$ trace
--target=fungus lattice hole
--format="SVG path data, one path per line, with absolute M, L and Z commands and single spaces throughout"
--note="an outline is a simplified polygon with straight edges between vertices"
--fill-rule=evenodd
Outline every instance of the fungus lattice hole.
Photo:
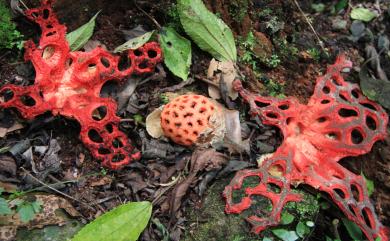
M 247 176 L 249 177 L 245 177 L 243 181 L 242 186 L 240 189 L 237 189 L 233 190 L 232 197 L 232 201 L 235 203 L 239 203 L 246 195 L 247 197 L 246 192 L 245 190 L 248 188 L 253 188 L 257 187 L 260 183 L 261 181 L 260 177 L 256 176 Z
M 122 141 L 118 138 L 115 138 L 112 143 L 113 147 L 116 148 L 122 148 L 124 146 Z
M 351 140 L 353 144 L 359 144 L 363 142 L 363 135 L 361 131 L 357 129 L 353 129 L 351 133 Z
M 34 106 L 36 105 L 36 101 L 30 96 L 26 95 L 24 95 L 20 97 L 20 99 L 23 105 L 30 107 Z
M 103 85 L 100 91 L 99 97 L 109 97 L 113 95 L 119 91 L 119 85 L 117 81 L 113 80 L 107 80 Z
M 50 11 L 48 9 L 44 9 L 43 11 L 43 15 L 41 16 L 45 19 L 48 19 L 50 14 Z
M 376 130 L 377 129 L 377 125 L 375 119 L 370 116 L 366 116 L 366 124 L 368 128 L 372 130 Z
M 326 104 L 330 103 L 330 100 L 325 99 L 321 101 L 321 104 Z
M 109 149 L 101 147 L 101 148 L 98 149 L 98 153 L 102 155 L 106 155 L 111 154 L 111 151 Z
M 356 208 L 355 205 L 351 204 L 349 204 L 348 207 L 349 211 L 354 215 L 356 215 L 356 210 L 355 212 Z
M 103 57 L 100 59 L 100 60 L 103 66 L 107 68 L 110 67 L 110 63 L 108 59 Z
M 348 102 L 348 100 L 346 96 L 342 94 L 339 94 L 339 97 L 346 102 Z
M 327 121 L 328 120 L 327 117 L 321 117 L 317 119 L 318 124 L 319 123 L 323 123 Z
M 333 190 L 335 194 L 342 198 L 343 199 L 347 198 L 346 197 L 345 193 L 342 189 L 338 188 L 334 188 Z
M 71 67 L 73 63 L 73 59 L 72 58 L 68 58 L 65 63 L 65 69 L 67 69 Z
M 138 49 L 135 49 L 137 50 L 133 50 L 135 51 L 133 52 L 135 56 L 139 56 L 138 57 L 143 55 L 143 52 Z
M 103 143 L 103 139 L 99 133 L 94 129 L 92 129 L 88 131 L 88 136 L 90 140 L 96 143 Z
M 342 117 L 346 118 L 350 117 L 354 117 L 358 116 L 358 113 L 354 110 L 353 109 L 341 108 L 338 112 L 338 114 Z
M 281 192 L 281 188 L 277 185 L 273 183 L 268 183 L 267 186 L 267 191 L 272 192 L 278 194 L 282 193 Z
M 113 133 L 113 128 L 112 124 L 107 124 L 105 127 L 106 131 L 109 133 Z
M 50 46 L 46 46 L 42 52 L 42 57 L 44 60 L 48 60 L 49 59 L 53 56 L 55 52 L 55 48 L 54 47 L 49 45 Z
M 330 88 L 328 86 L 324 86 L 326 87 L 322 87 L 324 88 L 322 89 L 323 93 L 328 94 L 330 93 Z
M 361 105 L 372 110 L 377 111 L 376 107 L 373 105 L 369 103 L 360 103 Z
M 277 107 L 282 110 L 286 110 L 289 109 L 289 105 L 288 104 L 284 104 Z
M 342 86 L 342 84 L 336 79 L 332 79 L 332 83 L 338 86 Z
M 360 202 L 361 201 L 362 201 L 360 189 L 361 188 L 354 184 L 351 184 L 351 191 L 354 199 Z
M 14 95 L 14 92 L 12 90 L 8 89 L 4 89 L 4 90 L 0 92 L 0 103 L 3 102 L 7 102 L 13 99 Z
M 147 53 L 149 58 L 152 58 L 150 59 L 157 57 L 157 52 L 154 50 L 149 50 Z
M 289 125 L 294 121 L 294 118 L 292 117 L 288 117 L 286 120 L 286 124 Z
M 107 114 L 107 107 L 105 106 L 101 106 L 93 110 L 92 114 L 92 118 L 97 121 L 103 120 Z
M 359 91 L 356 89 L 355 89 L 351 91 L 351 95 L 355 98 L 358 99 L 360 96 Z
M 262 101 L 255 100 L 255 103 L 257 107 L 262 108 L 266 107 L 270 105 L 269 103 L 261 102 Z
M 364 220 L 367 225 L 368 226 L 373 229 L 375 228 L 375 221 L 373 219 L 373 215 L 370 209 L 366 207 L 362 210 L 362 214 L 364 218 Z
M 124 160 L 126 156 L 124 154 L 118 153 L 120 154 L 115 154 L 112 159 L 111 162 L 116 163 L 116 162 L 120 162 Z
M 126 55 L 122 54 L 119 59 L 118 66 L 118 70 L 120 71 L 124 71 L 130 68 L 132 64 L 131 61 L 131 59 Z
M 278 117 L 279 116 L 275 113 L 273 112 L 269 112 L 265 114 L 267 115 L 266 116 L 273 119 L 277 119 Z
M 330 132 L 324 135 L 326 136 L 326 137 L 331 140 L 338 140 L 340 139 L 340 135 L 338 133 L 334 132 Z
M 140 69 L 144 69 L 148 68 L 148 62 L 149 61 L 145 60 L 141 62 L 138 66 Z

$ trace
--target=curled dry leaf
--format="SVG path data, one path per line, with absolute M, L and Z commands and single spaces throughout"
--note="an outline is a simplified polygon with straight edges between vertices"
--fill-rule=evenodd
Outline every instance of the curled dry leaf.
M 235 79 L 237 75 L 237 73 L 233 62 L 229 61 L 227 61 L 221 62 L 214 59 L 212 59 L 209 66 L 208 70 L 207 77 L 208 78 L 219 86 L 219 83 L 221 79 L 222 78 L 226 84 L 228 89 L 228 96 L 234 100 L 238 97 L 238 93 L 233 89 L 233 82 Z M 220 89 L 212 85 L 209 85 L 208 90 L 208 92 L 211 98 L 215 99 L 219 99 L 221 98 Z
M 224 146 L 228 148 L 231 153 L 240 153 L 244 152 L 248 153 L 250 152 L 250 148 L 249 139 L 245 140 L 242 140 L 241 124 L 240 122 L 239 115 L 239 111 L 235 110 L 232 110 L 224 109 L 225 120 L 226 126 L 226 131 L 227 131 L 224 138 Z
M 146 129 L 149 135 L 153 137 L 154 138 L 160 138 L 164 134 L 162 129 L 161 126 L 161 120 L 160 122 L 162 110 L 164 106 L 160 106 L 160 107 L 156 109 L 152 112 L 146 117 Z
M 21 124 L 17 122 L 15 122 L 11 127 L 7 128 L 0 127 L 0 138 L 2 138 L 6 136 L 7 134 L 20 129 L 24 128 L 25 127 Z

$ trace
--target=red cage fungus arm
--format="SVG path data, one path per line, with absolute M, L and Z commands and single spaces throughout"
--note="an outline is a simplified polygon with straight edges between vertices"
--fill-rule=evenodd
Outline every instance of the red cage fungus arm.
M 25 119 L 32 119 L 45 112 L 50 111 L 54 115 L 60 115 L 77 120 L 81 124 L 80 138 L 96 159 L 102 160 L 103 166 L 113 169 L 118 169 L 131 162 L 140 158 L 140 153 L 136 152 L 125 134 L 118 130 L 120 119 L 116 114 L 117 106 L 116 102 L 109 98 L 103 98 L 99 96 L 103 84 L 109 81 L 122 82 L 123 78 L 133 75 L 137 75 L 153 72 L 156 65 L 163 58 L 158 44 L 154 42 L 148 43 L 136 50 L 129 50 L 127 54 L 128 67 L 123 68 L 119 66 L 119 56 L 115 56 L 99 47 L 89 52 L 71 52 L 66 37 L 66 27 L 60 24 L 51 7 L 53 1 L 43 0 L 40 7 L 26 11 L 27 17 L 41 26 L 42 34 L 37 46 L 31 39 L 25 43 L 25 60 L 32 62 L 36 72 L 34 84 L 29 86 L 4 85 L 0 90 L 3 100 L 0 104 L 0 108 L 16 108 Z
M 385 138 L 388 120 L 388 116 L 381 106 L 367 99 L 360 90 L 358 85 L 344 81 L 341 72 L 352 67 L 352 63 L 341 54 L 333 65 L 328 66 L 326 74 L 317 79 L 314 93 L 307 105 L 300 104 L 295 98 L 280 99 L 252 94 L 243 88 L 240 81 L 235 81 L 234 86 L 244 100 L 249 103 L 252 116 L 267 124 L 279 127 L 284 135 L 284 141 L 274 154 L 263 162 L 258 170 L 245 170 L 238 172 L 234 178 L 224 191 L 227 213 L 239 213 L 251 207 L 253 197 L 257 195 L 263 196 L 271 201 L 273 208 L 267 217 L 250 216 L 246 219 L 253 225 L 253 231 L 258 233 L 268 227 L 279 224 L 283 206 L 289 201 L 299 201 L 301 197 L 291 191 L 290 186 L 304 183 L 329 194 L 334 203 L 338 206 L 349 219 L 358 225 L 370 241 L 380 237 L 382 241 L 388 241 L 388 229 L 382 225 L 375 214 L 375 210 L 369 199 L 366 184 L 363 177 L 350 172 L 338 163 L 343 157 L 360 155 L 369 152 L 375 142 Z M 233 202 L 233 192 L 242 188 L 244 179 L 250 177 L 258 177 L 260 183 L 255 187 L 245 188 L 245 196 L 237 203 Z M 279 189 L 275 191 L 268 187 L 275 184 Z

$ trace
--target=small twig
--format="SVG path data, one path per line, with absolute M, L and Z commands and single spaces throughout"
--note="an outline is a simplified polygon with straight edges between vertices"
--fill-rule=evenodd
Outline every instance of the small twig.
M 18 1 L 23 5 L 23 6 L 26 10 L 30 10 L 28 6 L 21 0 Z
M 300 12 L 304 17 L 306 21 L 310 27 L 312 31 L 315 35 L 321 48 L 322 48 L 323 52 L 326 52 L 323 41 L 320 38 L 318 34 L 314 28 L 310 21 L 306 15 L 303 11 L 298 2 L 296 1 L 298 0 L 293 0 L 296 6 Z
M 52 187 L 52 186 L 45 183 L 40 180 L 34 176 L 28 171 L 22 167 L 20 168 L 29 176 L 34 180 L 41 184 L 42 185 L 53 191 L 66 197 L 77 202 L 86 206 L 94 210 L 94 208 L 87 203 L 86 203 L 75 198 L 67 194 Z
M 156 26 L 159 31 L 162 29 L 161 25 L 149 14 L 140 7 L 138 6 L 140 5 L 138 5 L 136 0 L 134 0 L 134 3 L 137 9 L 138 9 L 150 19 Z
M 218 84 L 211 81 L 210 80 L 199 75 L 195 75 L 194 77 L 196 77 L 194 78 L 202 81 L 215 87 L 219 89 L 220 87 Z

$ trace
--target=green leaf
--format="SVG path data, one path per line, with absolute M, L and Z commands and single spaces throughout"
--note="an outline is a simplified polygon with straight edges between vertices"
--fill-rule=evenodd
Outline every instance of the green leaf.
M 314 11 L 318 13 L 322 12 L 324 11 L 326 7 L 325 4 L 321 3 L 315 4 L 313 3 L 311 6 Z
M 169 27 L 165 27 L 161 29 L 159 41 L 162 48 L 163 53 L 164 57 L 164 63 L 173 74 L 179 77 L 184 80 L 187 80 L 191 63 L 191 55 L 192 57 L 191 49 L 191 45 L 190 41 L 183 37 L 178 34 L 173 28 Z
M 178 0 L 178 4 L 177 6 L 181 22 L 185 31 L 201 49 L 210 53 L 215 58 L 221 61 L 231 61 L 235 62 L 237 58 L 237 53 L 234 38 L 231 29 L 220 19 L 206 8 L 202 0 Z
M 366 21 L 364 22 L 369 22 L 376 17 L 377 17 L 377 14 L 373 12 L 366 8 L 360 7 L 358 8 L 354 8 L 351 12 L 351 18 L 357 20 Z
M 283 212 L 281 216 L 281 224 L 287 225 L 288 224 L 292 223 L 294 221 L 295 217 L 289 213 L 287 212 Z
M 85 44 L 91 37 L 92 36 L 95 25 L 95 20 L 98 15 L 100 11 L 94 15 L 88 22 L 77 29 L 66 35 L 66 38 L 72 51 L 76 51 L 83 47 Z
M 150 32 L 148 32 L 142 35 L 129 40 L 123 44 L 115 48 L 114 53 L 117 53 L 125 51 L 129 49 L 137 49 L 149 41 L 155 31 L 154 30 Z
M 363 236 L 362 232 L 358 226 L 353 222 L 345 218 L 343 218 L 342 221 L 347 230 L 348 233 L 353 240 L 363 240 Z
M 298 239 L 299 239 L 295 231 L 289 231 L 285 229 L 275 229 L 271 232 L 276 236 L 284 241 L 294 241 Z
M 99 217 L 87 225 L 78 232 L 72 240 L 73 241 L 136 241 L 141 233 L 145 228 L 150 218 L 152 210 L 152 203 L 145 201 L 143 202 L 131 202 L 121 205 Z
M 307 234 L 311 231 L 310 230 L 303 222 L 299 222 L 296 227 L 296 232 L 299 237 L 304 238 L 306 234 Z
M 375 188 L 374 186 L 374 182 L 371 180 L 367 178 L 366 177 L 363 173 L 362 171 L 361 174 L 363 177 L 366 183 L 367 191 L 368 191 L 368 195 L 371 196 L 373 193 Z
M 0 215 L 7 215 L 12 213 L 12 211 L 9 207 L 8 203 L 7 202 L 4 198 L 0 198 Z
M 340 0 L 340 2 L 339 0 L 335 6 L 335 9 L 336 13 L 340 12 L 340 11 L 348 6 L 348 0 Z
M 19 206 L 18 205 L 17 212 L 21 220 L 21 221 L 26 223 L 34 219 L 35 215 L 35 211 L 33 207 L 30 203 L 26 202 L 23 202 L 23 204 Z

